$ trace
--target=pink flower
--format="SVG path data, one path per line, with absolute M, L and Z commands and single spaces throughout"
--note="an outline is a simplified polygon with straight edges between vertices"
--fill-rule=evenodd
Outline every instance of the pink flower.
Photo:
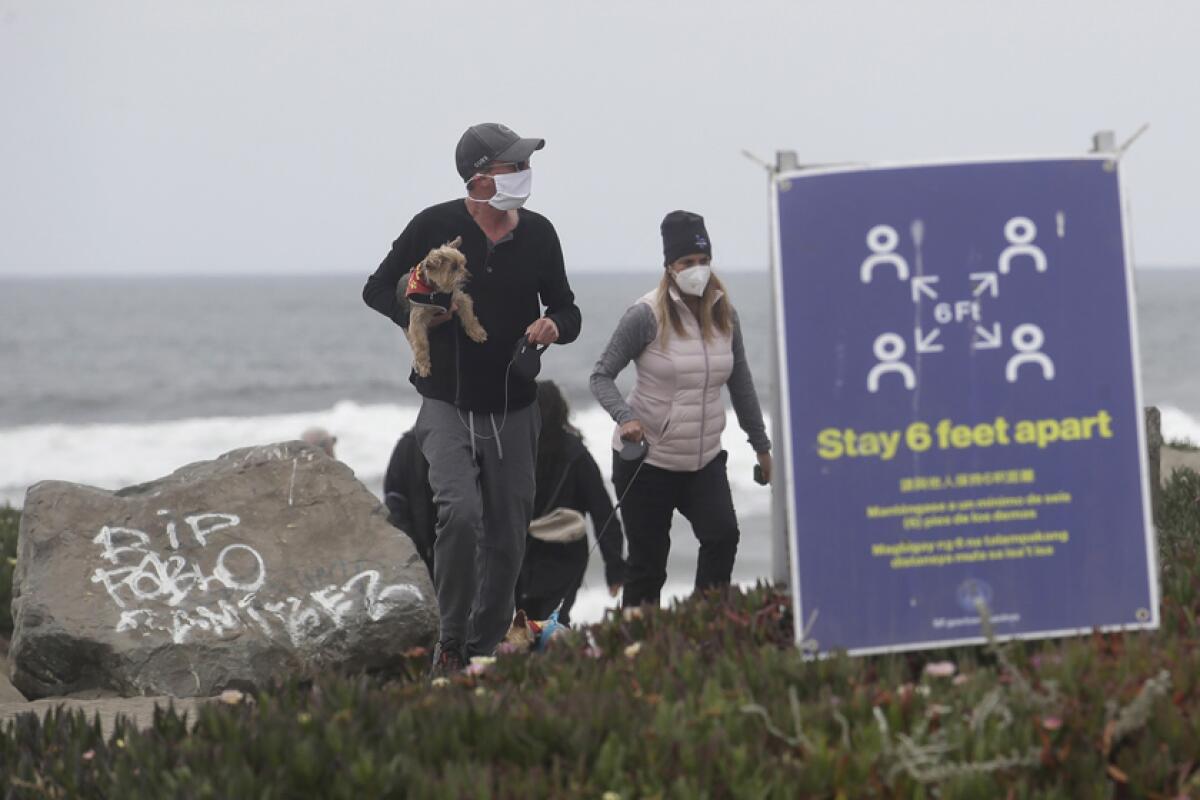
M 480 675 L 487 671 L 497 660 L 493 657 L 481 656 L 476 656 L 471 658 L 471 662 L 465 671 L 469 675 Z
M 957 671 L 956 663 L 949 661 L 940 661 L 938 662 L 930 662 L 925 665 L 924 672 L 927 676 L 938 678 L 945 678 L 954 676 Z

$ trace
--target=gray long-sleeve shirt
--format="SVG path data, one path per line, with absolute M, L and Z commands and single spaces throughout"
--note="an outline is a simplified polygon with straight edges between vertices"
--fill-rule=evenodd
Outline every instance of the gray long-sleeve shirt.
M 590 377 L 590 387 L 593 394 L 603 407 L 619 425 L 636 418 L 634 412 L 625 401 L 615 383 L 616 376 L 658 337 L 658 324 L 653 309 L 645 303 L 639 302 L 630 308 L 621 319 L 605 350 L 596 364 Z M 732 344 L 733 368 L 726 385 L 740 426 L 747 434 L 751 445 L 756 452 L 770 451 L 770 443 L 745 352 L 739 317 L 735 309 L 732 318 Z

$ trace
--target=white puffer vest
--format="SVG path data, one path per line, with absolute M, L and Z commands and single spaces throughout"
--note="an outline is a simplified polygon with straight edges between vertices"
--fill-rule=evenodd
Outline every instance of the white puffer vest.
M 670 471 L 698 471 L 719 455 L 726 414 L 721 392 L 733 369 L 732 336 L 714 329 L 712 340 L 707 342 L 702 338 L 698 321 L 677 293 L 671 289 L 671 299 L 680 312 L 686 333 L 682 336 L 671 329 L 665 345 L 663 335 L 671 323 L 658 317 L 657 289 L 638 299 L 654 311 L 658 325 L 658 336 L 635 360 L 636 382 L 626 401 L 643 427 L 650 450 L 645 463 Z M 613 437 L 614 450 L 622 447 L 618 428 Z

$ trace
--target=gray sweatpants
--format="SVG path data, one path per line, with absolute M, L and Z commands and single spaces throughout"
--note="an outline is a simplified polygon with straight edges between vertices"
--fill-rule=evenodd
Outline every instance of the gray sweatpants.
M 416 441 L 429 464 L 429 480 L 438 512 L 434 553 L 434 580 L 441 620 L 441 640 L 464 644 L 467 656 L 490 655 L 509 630 L 514 610 L 514 594 L 522 563 L 535 492 L 535 468 L 540 419 L 536 404 L 503 415 L 461 411 L 449 403 L 424 397 L 415 428 Z M 494 431 L 503 424 L 498 441 Z

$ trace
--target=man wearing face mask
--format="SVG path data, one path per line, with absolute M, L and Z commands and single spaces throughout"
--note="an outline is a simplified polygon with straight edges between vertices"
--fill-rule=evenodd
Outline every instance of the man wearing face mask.
M 619 425 L 612 440 L 615 452 L 627 441 L 644 442 L 650 447 L 642 464 L 623 460 L 614 453 L 613 480 L 621 505 L 629 551 L 623 599 L 625 609 L 659 602 L 666 575 L 672 513 L 678 509 L 690 522 L 700 545 L 695 581 L 696 591 L 729 584 L 740 536 L 726 469 L 727 454 L 720 445 L 726 414 L 720 388 L 727 387 L 740 425 L 757 455 L 759 482 L 769 483 L 771 470 L 770 444 L 747 360 L 738 316 L 719 278 L 712 274 L 710 241 L 702 216 L 674 210 L 661 223 L 665 268 L 657 288 L 640 298 L 624 315 L 589 379 L 593 394 Z M 614 379 L 633 360 L 637 376 L 632 392 L 623 399 Z
M 582 320 L 565 272 L 560 244 L 550 221 L 523 207 L 531 188 L 530 158 L 545 140 L 521 138 L 504 124 L 484 123 L 469 127 L 459 140 L 454 158 L 467 195 L 424 209 L 411 220 L 362 291 L 365 303 L 405 328 L 410 310 L 403 292 L 410 271 L 432 249 L 461 236 L 470 276 L 466 289 L 488 340 L 474 343 L 451 318 L 457 309 L 452 306 L 436 319 L 428 337 L 432 372 L 427 378 L 410 372 L 410 381 L 423 398 L 414 431 L 418 445 L 429 464 L 429 481 L 438 511 L 433 573 L 442 625 L 432 671 L 439 674 L 459 669 L 473 656 L 491 654 L 509 628 L 533 503 L 539 418 L 534 380 L 512 367 L 515 344 L 524 337 L 533 345 L 565 344 L 577 339 Z

